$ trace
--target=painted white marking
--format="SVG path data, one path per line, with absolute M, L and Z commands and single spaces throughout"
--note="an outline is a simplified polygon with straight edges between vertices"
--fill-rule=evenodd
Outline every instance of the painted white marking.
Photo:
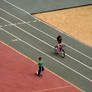
M 14 37 L 20 41 L 26 44 L 39 52 L 45 55 L 58 63 L 69 69 L 82 77 L 91 82 L 92 82 L 92 80 L 89 78 L 76 71 L 63 63 L 56 59 L 45 53 L 38 49 L 32 45 L 23 40 L 16 36 L 5 30 L 3 28 L 0 28 L 1 29 L 3 30 L 1 31 L 3 31 L 10 35 Z
M 14 42 L 18 41 L 18 39 L 12 39 L 13 43 Z
M 6 27 L 8 25 L 3 25 Z
M 37 20 L 32 21 L 35 22 L 37 22 Z
M 26 22 L 29 23 L 31 23 L 31 21 Z
M 55 47 L 40 39 L 30 33 L 19 27 L 15 25 L 14 26 L 22 31 L 27 34 L 31 36 L 45 44 L 51 47 L 51 48 L 55 48 Z M 81 64 L 87 68 L 91 70 L 92 70 L 92 67 L 89 66 L 74 58 L 67 54 L 66 53 L 67 56 Z M 0 16 L 1 19 L 11 24 L 13 24 L 11 22 L 1 17 Z
M 14 23 L 5 25 L 0 25 L 0 27 L 6 27 L 10 26 L 19 25 L 27 23 L 30 23 L 30 21 L 26 22 L 20 22 L 16 23 L 12 24 Z
M 83 55 L 84 56 L 90 59 L 90 60 L 92 60 L 92 58 L 85 54 L 81 52 L 76 49 L 68 45 L 68 44 L 64 43 L 68 47 Z M 28 14 L 28 15 L 32 16 L 34 18 L 32 15 L 30 15 L 31 14 L 24 10 L 19 7 L 16 6 L 15 5 L 7 1 L 7 0 L 3 0 L 5 2 L 15 7 L 16 8 Z M 28 24 L 26 23 L 28 25 L 36 29 L 36 30 L 38 30 L 39 32 L 42 32 L 44 34 L 55 40 L 57 39 L 47 34 L 48 34 L 31 25 L 31 24 Z M 17 19 L 21 20 L 22 22 L 23 20 L 20 19 L 21 19 L 15 16 Z M 9 13 L 7 11 L 6 12 L 11 15 L 14 16 L 14 15 L 13 15 Z M 36 17 L 35 19 L 39 20 Z M 59 32 L 64 33 L 60 31 Z M 1 8 L 0 9 L 1 9 Z M 3 10 L 3 9 L 2 10 Z M 5 10 L 4 11 L 5 11 Z M 44 22 L 43 22 L 44 23 Z M 57 31 L 58 31 L 58 30 Z M 68 36 L 68 35 L 67 35 Z

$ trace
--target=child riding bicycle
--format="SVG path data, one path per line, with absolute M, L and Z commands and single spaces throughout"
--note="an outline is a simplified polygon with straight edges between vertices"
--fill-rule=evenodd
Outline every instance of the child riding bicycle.
M 62 37 L 59 35 L 57 38 L 57 54 L 59 54 L 61 52 L 63 45 Z

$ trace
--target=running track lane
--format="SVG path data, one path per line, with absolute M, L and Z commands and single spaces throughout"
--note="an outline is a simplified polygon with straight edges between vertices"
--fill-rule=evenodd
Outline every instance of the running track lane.
M 67 82 L 63 79 L 59 77 L 50 71 L 46 69 L 43 73 L 43 77 L 41 78 L 39 78 L 39 77 L 35 75 L 35 72 L 37 68 L 37 64 L 32 60 L 21 54 L 15 50 L 4 43 L 2 42 L 0 42 L 0 92 L 83 92 L 83 91 L 71 84 Z

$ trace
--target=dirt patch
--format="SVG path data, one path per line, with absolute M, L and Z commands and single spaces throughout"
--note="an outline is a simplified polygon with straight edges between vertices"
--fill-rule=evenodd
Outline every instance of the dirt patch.
M 52 25 L 57 28 L 57 29 L 62 30 L 66 33 L 79 40 L 90 46 L 92 46 L 92 4 L 91 6 L 87 6 L 83 7 L 73 8 L 64 10 L 60 10 L 56 11 L 43 13 L 33 15 L 35 16 L 51 25 Z

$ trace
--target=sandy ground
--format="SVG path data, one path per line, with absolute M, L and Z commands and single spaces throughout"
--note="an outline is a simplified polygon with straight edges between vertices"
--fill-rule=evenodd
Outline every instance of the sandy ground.
M 92 47 L 92 4 L 91 6 L 87 6 L 83 7 L 73 8 L 69 9 L 61 10 L 50 12 L 42 13 L 33 15 L 35 16 L 51 25 L 52 25 L 57 28 L 57 29 L 62 30 L 66 33 L 79 40 L 88 45 Z

